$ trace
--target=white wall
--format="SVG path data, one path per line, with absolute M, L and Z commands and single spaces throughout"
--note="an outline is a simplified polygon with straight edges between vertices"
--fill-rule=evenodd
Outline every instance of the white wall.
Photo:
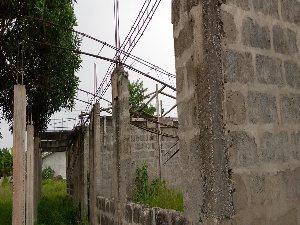
M 55 152 L 43 157 L 42 167 L 43 169 L 47 167 L 48 166 L 50 166 L 55 172 L 54 176 L 60 175 L 64 178 L 62 179 L 66 179 L 66 153 L 64 152 Z

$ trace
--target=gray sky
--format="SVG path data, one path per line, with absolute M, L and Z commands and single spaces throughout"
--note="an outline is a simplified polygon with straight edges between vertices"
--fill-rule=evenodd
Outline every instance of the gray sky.
M 169 72 L 175 75 L 175 67 L 172 26 L 171 21 L 171 0 L 162 0 L 148 27 L 141 39 L 132 52 L 132 54 L 149 62 L 156 65 Z M 79 0 L 75 7 L 75 13 L 77 18 L 78 26 L 73 29 L 82 32 L 113 45 L 115 44 L 114 11 L 114 0 Z M 97 75 L 98 87 L 102 80 L 110 64 L 102 60 L 82 55 L 82 67 L 77 74 L 80 79 L 80 88 L 90 92 L 94 92 L 94 63 L 97 63 Z M 120 38 L 121 44 L 134 22 L 145 0 L 119 0 L 120 6 Z M 77 118 L 81 111 L 85 110 L 87 104 L 77 101 L 75 108 L 72 112 L 61 112 L 52 116 L 56 121 L 51 121 L 49 127 L 50 131 L 54 129 L 54 122 L 56 122 L 56 127 L 62 126 L 61 119 L 64 118 L 64 122 L 63 126 L 67 126 L 69 130 L 75 125 L 74 120 L 69 121 L 65 118 Z M 100 43 L 84 38 L 80 50 L 97 55 L 102 46 Z M 1 131 L 4 138 L 0 140 L 0 148 L 7 147 L 12 147 L 12 137 L 9 132 L 7 124 L 1 123 Z M 149 92 L 155 91 L 155 82 L 138 74 L 128 71 L 130 80 L 142 79 Z M 142 71 L 158 78 L 169 84 L 174 84 L 174 80 L 170 80 L 166 77 L 159 76 L 152 70 L 147 69 L 136 64 L 135 66 Z M 166 111 L 176 103 L 175 100 L 160 95 L 160 98 L 163 102 L 163 107 Z M 100 55 L 109 58 L 113 58 L 115 52 L 106 47 L 101 51 Z M 78 92 L 77 98 L 87 101 L 92 97 L 82 92 Z M 111 101 L 111 89 L 108 89 L 104 97 Z M 164 91 L 174 96 L 177 94 L 173 91 L 165 89 Z M 177 110 L 175 109 L 168 116 L 177 116 Z M 107 107 L 107 102 L 100 101 L 101 106 Z M 130 64 L 134 61 L 128 59 L 125 63 Z

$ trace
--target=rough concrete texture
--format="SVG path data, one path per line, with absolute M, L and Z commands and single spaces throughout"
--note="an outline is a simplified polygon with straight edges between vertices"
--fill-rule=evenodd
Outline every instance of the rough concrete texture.
M 26 139 L 26 91 L 24 85 L 14 85 L 14 113 L 13 118 L 14 122 L 13 145 L 14 152 L 13 163 L 13 202 L 12 225 L 25 225 L 25 173 L 26 169 L 25 164 L 25 153 L 26 145 L 25 147 Z
M 300 2 L 296 0 L 268 0 L 186 1 L 172 0 L 172 20 L 174 27 L 174 36 L 177 82 L 177 95 L 181 157 L 183 171 L 184 213 L 187 219 L 195 224 L 223 224 L 300 224 L 299 215 L 300 210 L 297 184 L 300 179 L 295 177 L 300 167 L 299 156 L 300 108 L 299 86 Z M 206 193 L 204 189 L 213 183 L 215 176 L 214 170 L 224 171 L 223 176 L 216 176 L 218 182 L 227 186 L 220 186 L 223 198 Z M 211 142 L 210 137 L 216 140 L 216 134 L 221 140 L 225 139 L 228 152 L 222 148 L 224 142 Z M 206 171 L 210 171 L 210 179 L 204 179 Z M 210 199 L 214 199 L 213 207 L 208 203 Z M 218 211 L 218 206 L 228 211 Z M 219 162 L 214 164 L 212 158 Z M 224 154 L 224 158 L 216 153 Z M 221 219 L 227 216 L 227 220 Z
M 128 202 L 124 205 L 125 211 L 125 218 L 122 222 L 123 225 L 131 224 L 132 225 L 160 225 L 164 224 L 165 225 L 188 225 L 189 223 L 184 217 L 182 213 L 174 210 L 170 210 L 158 208 L 151 208 L 134 203 Z M 99 214 L 98 215 L 98 224 L 105 225 L 112 225 L 116 224 L 114 215 L 115 211 L 115 203 L 113 199 L 104 198 L 99 196 L 97 199 L 97 205 Z
M 218 1 L 173 1 L 173 15 L 174 37 L 177 83 L 177 99 L 179 127 L 178 135 L 179 135 L 180 144 L 184 202 L 184 213 L 187 219 L 195 224 L 207 221 L 211 218 L 216 219 L 231 217 L 233 210 L 231 203 L 230 184 L 227 166 L 225 141 L 224 137 L 223 110 L 223 102 L 224 95 L 222 87 L 223 83 L 222 65 L 220 55 L 221 46 L 220 37 L 222 31 L 220 22 L 222 17 L 228 21 L 233 21 L 227 13 L 221 15 Z M 236 72 L 233 68 L 228 67 L 228 79 L 231 80 L 246 79 L 252 76 L 245 76 L 235 77 Z M 246 61 L 252 56 L 236 55 L 231 56 L 237 58 L 244 62 L 250 64 Z M 226 34 L 230 39 L 227 43 L 234 42 L 234 35 Z M 235 26 L 226 25 L 227 32 L 233 30 Z M 246 8 L 247 1 L 243 1 L 243 4 Z M 230 1 L 234 4 L 241 1 Z M 241 66 L 248 69 L 248 66 Z M 237 63 L 237 67 L 241 68 Z
M 32 125 L 27 125 L 27 158 L 26 156 L 27 162 L 27 183 L 26 190 L 27 188 L 26 205 L 27 203 L 26 210 L 26 225 L 33 225 L 35 221 L 35 216 L 36 212 L 33 212 L 36 208 L 34 204 L 36 204 L 36 199 L 35 201 L 36 195 L 34 186 L 35 184 L 35 170 L 34 172 L 35 167 L 35 163 L 36 161 L 34 151 L 34 126 Z
M 37 219 L 37 212 L 39 200 L 39 185 L 41 182 L 41 180 L 39 180 L 39 173 L 41 173 L 42 172 L 38 170 L 42 168 L 39 168 L 40 152 L 39 146 L 40 142 L 40 138 L 38 137 L 34 137 L 34 160 L 35 158 L 34 167 L 34 201 L 35 199 L 34 207 L 33 212 L 34 210 L 34 221 L 38 220 Z
M 113 166 L 113 196 L 115 200 L 116 204 L 116 214 L 115 219 L 119 225 L 121 224 L 125 217 L 125 211 L 124 206 L 127 201 L 131 199 L 133 184 L 133 171 L 131 160 L 130 126 L 129 101 L 129 88 L 128 73 L 124 71 L 123 65 L 117 65 L 112 75 L 112 85 L 113 89 L 112 91 L 113 95 L 112 96 L 113 100 L 112 109 L 113 113 L 112 117 L 113 121 Z M 114 96 L 114 92 L 118 94 Z
M 231 223 L 242 224 L 300 224 L 299 215 L 300 209 L 299 192 L 297 175 L 300 167 L 299 156 L 300 109 L 299 75 L 299 45 L 300 41 L 299 28 L 299 1 L 295 0 L 250 0 L 248 9 L 234 1 L 227 1 L 220 6 L 223 14 L 230 14 L 233 18 L 234 24 L 229 25 L 236 28 L 236 38 L 234 42 L 230 42 L 225 32 L 222 39 L 222 50 L 223 72 L 225 81 L 224 88 L 225 93 L 224 104 L 226 135 L 228 150 L 228 159 L 231 180 L 233 184 L 233 197 L 234 215 L 231 219 Z M 240 79 L 249 73 L 249 68 L 251 68 L 252 79 Z M 229 19 L 222 18 L 224 33 Z M 242 56 L 248 56 L 248 60 L 241 60 Z

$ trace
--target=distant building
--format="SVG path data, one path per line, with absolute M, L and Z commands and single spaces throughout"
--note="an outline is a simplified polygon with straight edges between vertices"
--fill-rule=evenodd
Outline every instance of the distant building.
M 43 154 L 42 163 L 42 167 L 43 169 L 49 166 L 55 171 L 54 177 L 60 175 L 61 175 L 63 179 L 66 179 L 66 152 L 55 152 L 51 153 L 45 153 Z

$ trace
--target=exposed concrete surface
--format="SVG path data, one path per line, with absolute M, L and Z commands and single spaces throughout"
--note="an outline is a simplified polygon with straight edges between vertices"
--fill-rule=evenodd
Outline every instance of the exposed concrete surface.
M 35 184 L 35 170 L 34 172 L 35 167 L 35 163 L 36 161 L 34 151 L 34 126 L 32 125 L 27 125 L 27 177 L 27 196 L 26 204 L 27 202 L 26 213 L 26 225 L 33 225 L 35 221 L 35 211 L 34 213 L 35 208 L 34 204 L 36 204 L 36 199 L 35 201 L 36 195 L 34 186 Z
M 14 122 L 13 145 L 14 152 L 13 163 L 13 206 L 12 225 L 25 225 L 25 172 L 25 168 L 26 131 L 26 91 L 24 85 L 14 85 L 14 114 L 13 118 Z
M 117 65 L 112 75 L 112 88 L 113 86 L 112 94 L 113 102 L 112 106 L 113 116 L 112 114 L 113 122 L 113 183 L 112 187 L 113 189 L 113 194 L 116 204 L 116 209 L 115 220 L 120 225 L 125 217 L 125 211 L 124 206 L 128 200 L 131 200 L 133 183 L 133 177 L 134 171 L 132 167 L 131 158 L 130 126 L 129 101 L 129 88 L 128 73 L 124 71 L 123 65 Z M 116 94 L 118 95 L 114 94 L 116 88 Z

